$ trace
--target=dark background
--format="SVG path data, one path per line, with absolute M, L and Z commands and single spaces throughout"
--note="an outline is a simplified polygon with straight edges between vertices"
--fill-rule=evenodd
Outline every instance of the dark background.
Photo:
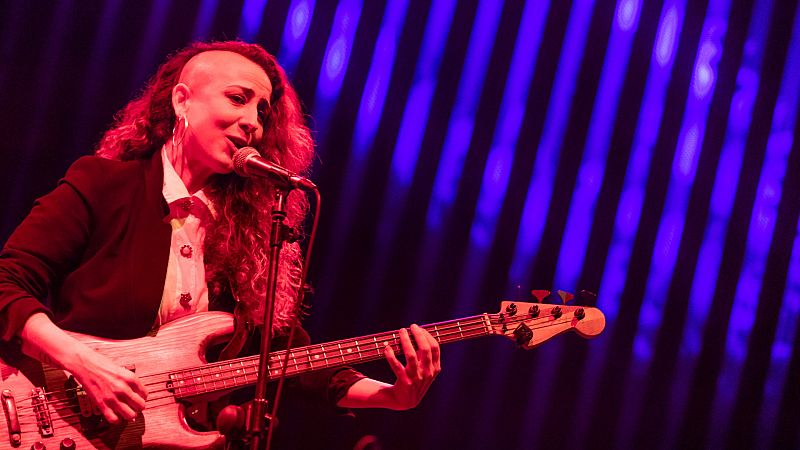
M 797 103 L 800 35 L 795 2 L 782 0 L 524 1 L 225 1 L 16 1 L 0 1 L 0 156 L 1 240 L 6 239 L 37 197 L 51 190 L 73 160 L 91 152 L 116 111 L 134 97 L 167 54 L 195 39 L 243 39 L 261 44 L 287 66 L 314 128 L 320 155 L 312 176 L 324 194 L 321 230 L 311 273 L 316 292 L 306 324 L 315 341 L 325 341 L 497 310 L 500 299 L 530 300 L 529 289 L 589 290 L 600 293 L 597 304 L 609 322 L 602 336 L 588 342 L 571 333 L 530 352 L 517 351 L 511 341 L 491 338 L 444 347 L 444 370 L 420 406 L 411 412 L 359 411 L 355 418 L 305 412 L 300 403 L 286 401 L 281 440 L 285 447 L 350 448 L 360 435 L 374 435 L 385 448 L 545 448 L 800 447 L 800 346 L 796 345 L 800 287 Z M 361 367 L 367 374 L 391 381 L 389 369 L 381 362 Z M 291 25 L 309 28 L 305 39 L 291 39 Z

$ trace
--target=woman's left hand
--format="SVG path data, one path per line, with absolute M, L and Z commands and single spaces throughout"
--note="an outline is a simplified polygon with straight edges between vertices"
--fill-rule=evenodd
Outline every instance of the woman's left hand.
M 432 382 L 441 371 L 440 350 L 438 342 L 424 329 L 415 324 L 410 327 L 411 333 L 417 345 L 417 350 L 413 347 L 408 330 L 404 328 L 399 331 L 400 343 L 406 362 L 405 366 L 400 362 L 391 346 L 387 344 L 384 348 L 384 354 L 397 379 L 393 385 L 384 392 L 392 399 L 392 409 L 405 410 L 417 406 L 427 391 Z

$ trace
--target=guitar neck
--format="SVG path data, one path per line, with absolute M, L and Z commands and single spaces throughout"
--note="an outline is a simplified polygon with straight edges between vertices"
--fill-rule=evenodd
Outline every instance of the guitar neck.
M 284 362 L 287 362 L 286 377 L 292 377 L 315 371 L 376 360 L 383 358 L 383 348 L 388 345 L 397 353 L 402 353 L 398 331 L 393 331 L 295 348 L 288 351 L 284 350 L 271 353 L 269 360 L 269 376 L 274 379 L 280 376 L 283 371 Z M 252 356 L 208 364 L 198 367 L 170 373 L 170 381 L 176 397 L 189 397 L 253 385 L 258 379 L 259 356 Z M 488 313 L 461 319 L 447 321 L 423 326 L 440 344 L 444 344 L 493 334 Z

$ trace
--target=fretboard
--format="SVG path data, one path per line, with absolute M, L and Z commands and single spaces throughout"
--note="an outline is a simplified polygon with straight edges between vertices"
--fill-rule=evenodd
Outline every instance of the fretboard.
M 286 376 L 291 377 L 318 370 L 356 364 L 380 359 L 384 357 L 384 347 L 388 345 L 398 354 L 402 353 L 398 331 L 393 331 L 337 341 L 294 348 L 290 350 L 287 359 L 286 350 L 271 353 L 269 363 L 269 376 L 273 379 L 280 377 L 286 360 Z M 258 355 L 208 364 L 190 369 L 170 373 L 169 378 L 174 395 L 179 398 L 195 396 L 252 385 L 256 383 L 258 375 L 259 359 Z M 490 319 L 488 313 L 461 319 L 442 322 L 423 326 L 440 344 L 444 344 L 487 335 L 491 333 Z

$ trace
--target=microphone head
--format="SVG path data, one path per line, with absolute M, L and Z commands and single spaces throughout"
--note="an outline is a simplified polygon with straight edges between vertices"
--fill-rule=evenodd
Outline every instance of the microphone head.
M 256 156 L 260 156 L 259 152 L 255 148 L 251 147 L 243 147 L 236 150 L 232 158 L 233 165 L 235 173 L 241 176 L 245 177 L 249 177 L 250 173 L 247 172 L 246 165 L 246 161 L 251 157 Z

